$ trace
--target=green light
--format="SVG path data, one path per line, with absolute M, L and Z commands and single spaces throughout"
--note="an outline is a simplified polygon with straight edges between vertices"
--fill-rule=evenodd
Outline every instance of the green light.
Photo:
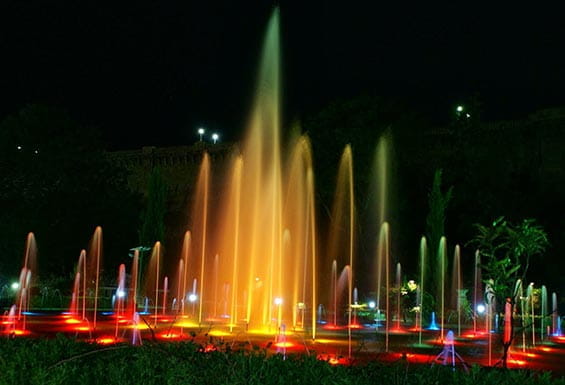
M 462 112 L 464 108 L 462 107 L 464 106 L 461 105 L 457 106 L 456 111 L 458 112 Z

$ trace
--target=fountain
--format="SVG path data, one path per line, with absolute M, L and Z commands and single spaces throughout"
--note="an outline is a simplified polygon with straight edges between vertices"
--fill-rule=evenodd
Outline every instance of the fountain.
M 499 335 L 492 325 L 497 316 L 492 285 L 486 286 L 487 303 L 484 329 L 478 309 L 483 296 L 479 252 L 475 252 L 473 286 L 473 325 L 462 316 L 463 268 L 460 246 L 455 246 L 450 287 L 447 272 L 447 242 L 445 236 L 440 239 L 436 261 L 429 261 L 426 238 L 421 237 L 419 247 L 419 279 L 413 313 L 402 307 L 402 281 L 409 281 L 411 264 L 396 264 L 396 279 L 392 285 L 391 231 L 388 219 L 389 133 L 377 145 L 375 188 L 377 201 L 373 211 L 376 273 L 371 282 L 375 302 L 367 311 L 377 327 L 364 327 L 362 319 L 366 306 L 364 289 L 358 279 L 370 269 L 362 258 L 357 260 L 356 230 L 357 226 L 353 172 L 353 149 L 347 145 L 340 159 L 336 187 L 327 234 L 320 242 L 317 218 L 311 144 L 306 136 L 293 138 L 284 145 L 280 131 L 280 78 L 278 16 L 276 11 L 268 27 L 256 94 L 249 122 L 248 134 L 240 148 L 229 155 L 229 164 L 218 179 L 211 156 L 203 154 L 181 252 L 171 258 L 159 242 L 154 243 L 148 265 L 141 267 L 139 250 L 135 248 L 131 262 L 131 279 L 127 279 L 125 263 L 119 266 L 112 310 L 107 303 L 104 285 L 100 285 L 103 243 L 101 227 L 96 227 L 87 251 L 81 251 L 74 276 L 69 314 L 64 321 L 51 314 L 45 316 L 46 322 L 33 322 L 39 336 L 59 331 L 77 336 L 78 331 L 89 331 L 89 339 L 100 342 L 113 333 L 108 343 L 114 343 L 131 331 L 131 343 L 140 345 L 149 332 L 154 339 L 196 339 L 198 333 L 231 337 L 233 341 L 276 342 L 277 348 L 283 355 L 300 345 L 306 351 L 327 349 L 336 354 L 347 345 L 347 359 L 368 340 L 370 353 L 392 360 L 411 347 L 417 333 L 418 349 L 426 350 L 431 359 L 439 348 L 454 361 L 456 343 L 464 350 L 466 343 L 481 352 L 475 362 L 492 364 L 492 339 Z M 5 333 L 11 336 L 26 331 L 26 317 L 29 309 L 32 280 L 35 276 L 35 238 L 31 232 L 27 239 L 25 256 L 16 299 L 3 318 Z M 534 287 L 530 284 L 524 297 L 521 280 L 516 291 L 523 323 L 527 320 L 532 332 L 532 350 L 535 345 Z M 541 286 L 541 339 L 561 337 L 556 294 L 552 295 L 552 337 L 545 334 L 548 301 L 546 287 Z M 427 264 L 437 269 L 435 287 L 425 287 Z M 457 311 L 456 339 L 449 322 L 446 309 Z M 426 291 L 435 293 L 436 309 L 425 299 Z M 167 258 L 172 260 L 175 271 L 165 276 Z M 503 319 L 506 339 L 511 317 Z M 430 328 L 423 327 L 431 311 Z M 302 344 L 292 343 L 295 338 L 302 338 Z M 526 343 L 524 333 L 522 342 L 524 354 Z M 384 325 L 379 329 L 382 314 Z

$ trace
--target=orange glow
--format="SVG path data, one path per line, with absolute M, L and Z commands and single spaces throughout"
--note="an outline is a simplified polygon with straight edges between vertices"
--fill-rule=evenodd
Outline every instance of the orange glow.
M 89 327 L 85 326 L 79 326 L 74 329 L 77 331 L 90 331 L 91 329 Z
M 195 322 L 186 321 L 183 321 L 175 323 L 175 326 L 179 327 L 183 327 L 190 328 L 198 327 L 198 324 L 194 323 Z
M 331 365 L 335 365 L 339 364 L 339 360 L 337 358 L 333 357 L 328 360 L 328 361 Z
M 547 347 L 545 346 L 543 346 L 539 348 L 541 351 L 548 352 L 553 352 L 554 350 L 553 348 Z
M 329 363 L 331 365 L 343 365 L 347 364 L 347 359 L 343 357 L 338 357 L 334 355 L 325 354 L 321 354 L 317 356 L 317 360 L 325 361 Z
M 204 348 L 204 352 L 206 353 L 214 351 L 218 350 L 217 349 L 214 345 L 210 344 L 209 344 Z
M 350 327 L 348 328 L 355 329 L 359 329 L 364 328 L 360 325 L 358 324 L 352 324 L 348 325 Z
M 291 342 L 287 341 L 281 341 L 283 342 L 278 342 L 273 345 L 280 348 L 289 348 L 295 346 L 295 344 Z
M 77 324 L 81 323 L 81 321 L 74 318 L 70 318 L 65 320 L 65 323 L 70 324 Z
M 565 336 L 555 336 L 557 337 L 552 337 L 556 340 L 560 342 L 565 342 Z
M 119 342 L 113 337 L 101 337 L 96 340 L 96 343 L 104 345 L 115 344 L 113 343 Z
M 232 335 L 228 332 L 227 332 L 219 330 L 214 330 L 210 332 L 209 331 L 209 335 L 217 337 L 227 336 Z
M 162 333 L 158 335 L 160 338 L 167 339 L 181 339 L 186 336 L 180 334 L 174 333 Z
M 315 342 L 323 344 L 330 344 L 337 343 L 340 341 L 331 339 L 327 339 L 319 338 L 321 339 L 316 339 Z
M 25 335 L 29 334 L 29 331 L 25 330 L 21 330 L 17 329 L 10 332 L 11 333 L 19 336 L 23 335 Z
M 512 359 L 514 360 L 510 360 L 509 363 L 519 366 L 525 366 L 526 364 L 527 363 L 523 360 L 518 360 Z

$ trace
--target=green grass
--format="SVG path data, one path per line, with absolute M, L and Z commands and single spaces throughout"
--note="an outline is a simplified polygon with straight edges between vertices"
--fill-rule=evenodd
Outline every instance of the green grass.
M 376 363 L 353 366 L 335 366 L 305 355 L 291 356 L 284 359 L 279 355 L 268 355 L 262 350 L 247 352 L 233 352 L 223 345 L 218 351 L 203 353 L 198 345 L 188 342 L 166 343 L 149 343 L 136 347 L 127 345 L 101 346 L 76 341 L 65 337 L 59 336 L 53 339 L 0 339 L 0 384 L 7 384 L 158 384 L 357 384 L 384 384 L 389 385 L 412 384 L 449 384 L 466 385 L 489 384 L 565 384 L 565 378 L 552 378 L 548 372 L 543 374 L 526 371 L 472 368 L 469 373 L 444 367 L 409 366 L 405 364 L 387 365 Z

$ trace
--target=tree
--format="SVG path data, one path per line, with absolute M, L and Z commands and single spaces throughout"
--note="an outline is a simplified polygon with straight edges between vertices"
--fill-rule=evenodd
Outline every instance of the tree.
M 500 311 L 500 306 L 507 303 L 511 306 L 511 316 L 513 316 L 517 301 L 519 286 L 516 281 L 524 282 L 530 263 L 530 259 L 543 254 L 549 244 L 547 235 L 543 228 L 533 219 L 525 219 L 516 225 L 500 217 L 494 221 L 490 226 L 476 224 L 477 234 L 470 243 L 477 247 L 481 256 L 483 273 L 485 280 L 489 285 Z M 503 367 L 507 367 L 508 352 L 514 336 L 514 324 L 510 322 L 511 329 L 508 340 L 503 340 L 503 356 L 501 360 Z
M 142 215 L 142 225 L 139 234 L 139 240 L 141 245 L 147 247 L 152 247 L 156 241 L 162 242 L 164 237 L 165 229 L 164 221 L 166 209 L 166 186 L 159 167 L 154 167 L 150 173 L 147 191 L 146 207 Z
M 110 161 L 104 151 L 95 129 L 79 126 L 64 110 L 40 105 L 29 105 L 0 122 L 0 215 L 0 272 L 15 275 L 19 270 L 25 237 L 28 232 L 34 232 L 38 243 L 40 274 L 53 273 L 60 274 L 72 271 L 81 249 L 86 247 L 93 230 L 98 224 L 106 229 L 108 247 L 104 248 L 107 256 L 117 256 L 122 252 L 126 255 L 127 247 L 135 236 L 135 228 L 130 225 L 136 221 L 138 197 L 127 188 L 127 171 Z

